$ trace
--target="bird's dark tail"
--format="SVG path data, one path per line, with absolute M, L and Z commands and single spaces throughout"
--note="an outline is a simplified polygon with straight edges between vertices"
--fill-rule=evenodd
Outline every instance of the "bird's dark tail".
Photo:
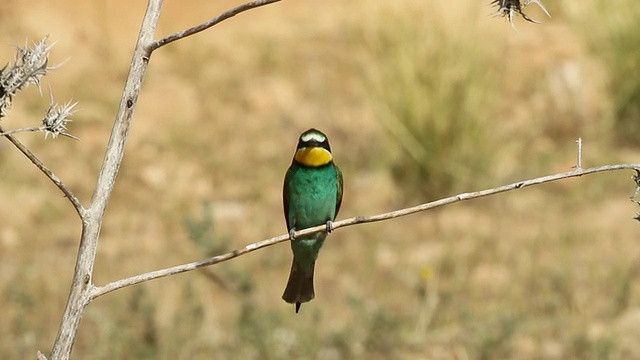
M 282 299 L 288 303 L 296 303 L 296 312 L 297 314 L 302 303 L 307 302 L 313 299 L 315 297 L 313 280 L 315 263 L 312 264 L 310 272 L 305 273 L 298 263 L 294 259 L 292 265 L 288 282 L 283 294 Z

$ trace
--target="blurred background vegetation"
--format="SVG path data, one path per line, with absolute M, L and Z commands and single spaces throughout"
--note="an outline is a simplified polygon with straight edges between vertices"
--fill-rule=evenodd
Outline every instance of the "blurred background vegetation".
M 122 277 L 195 260 L 286 232 L 281 208 L 281 182 L 300 132 L 313 125 L 326 132 L 345 175 L 345 195 L 340 218 L 373 214 L 450 195 L 569 169 L 575 164 L 575 138 L 584 138 L 584 166 L 638 161 L 640 142 L 640 8 L 635 0 L 546 1 L 552 20 L 533 5 L 524 10 L 543 26 L 516 20 L 517 33 L 503 19 L 490 17 L 489 1 L 325 0 L 321 2 L 286 1 L 243 14 L 211 30 L 163 48 L 153 56 L 134 121 L 124 161 L 102 228 L 94 280 L 99 285 Z M 638 208 L 626 199 L 635 190 L 628 173 L 612 173 L 571 180 L 462 204 L 385 223 L 347 228 L 331 235 L 320 256 L 316 276 L 317 298 L 298 313 L 280 299 L 292 260 L 288 244 L 281 244 L 218 266 L 125 289 L 98 299 L 87 308 L 74 351 L 76 359 L 524 359 L 640 359 L 640 312 L 638 226 L 632 219 Z M 15 44 L 49 35 L 56 43 L 50 63 L 67 62 L 44 80 L 45 93 L 50 85 L 57 99 L 75 99 L 80 110 L 69 130 L 82 140 L 43 140 L 39 134 L 20 134 L 20 138 L 88 204 L 94 186 L 126 74 L 145 3 L 120 1 L 89 2 L 3 1 L 0 8 L 0 63 L 13 60 Z M 49 352 L 63 311 L 78 244 L 80 223 L 60 193 L 6 141 L 0 141 L 0 357 L 6 359 L 34 358 L 36 349 Z M 234 5 L 233 1 L 166 2 L 159 33 L 166 34 L 194 25 Z M 34 125 L 49 103 L 31 88 L 20 95 L 2 126 L 9 129 Z

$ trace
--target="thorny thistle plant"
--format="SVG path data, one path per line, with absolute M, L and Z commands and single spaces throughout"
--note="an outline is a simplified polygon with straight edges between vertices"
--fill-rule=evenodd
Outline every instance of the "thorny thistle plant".
M 0 118 L 5 117 L 9 108 L 10 108 L 13 96 L 20 90 L 31 84 L 39 86 L 41 78 L 45 75 L 50 68 L 48 66 L 48 55 L 53 45 L 46 45 L 47 36 L 40 43 L 34 43 L 32 48 L 26 46 L 23 48 L 16 46 L 16 56 L 14 62 L 10 67 L 7 63 L 0 71 Z
M 533 19 L 527 16 L 523 11 L 524 7 L 525 7 L 531 3 L 534 3 L 538 5 L 548 17 L 551 17 L 549 13 L 541 2 L 540 0 L 526 0 L 522 1 L 518 0 L 494 0 L 490 4 L 497 6 L 498 10 L 492 16 L 501 16 L 506 18 L 514 29 L 515 31 L 515 26 L 513 22 L 514 17 L 518 16 L 522 16 L 522 18 L 530 22 L 539 24 L 540 22 Z
M 45 132 L 45 139 L 48 135 L 52 135 L 55 138 L 60 135 L 66 136 L 78 140 L 78 138 L 70 134 L 66 133 L 66 124 L 71 121 L 70 116 L 78 111 L 73 109 L 78 103 L 69 101 L 63 105 L 55 104 L 52 95 L 50 95 L 50 106 L 42 120 L 42 125 L 40 129 Z
M 16 46 L 16 55 L 13 64 L 7 63 L 0 71 L 0 120 L 6 116 L 12 104 L 13 98 L 17 92 L 33 84 L 37 86 L 41 93 L 40 84 L 41 78 L 47 74 L 49 70 L 55 69 L 59 66 L 48 66 L 49 52 L 55 44 L 47 45 L 48 35 L 39 42 L 35 42 L 30 46 L 26 45 L 22 47 Z M 76 137 L 66 133 L 66 124 L 70 121 L 69 117 L 75 113 L 74 107 L 78 104 L 70 101 L 63 105 L 55 104 L 50 94 L 50 106 L 42 120 L 42 126 L 20 129 L 4 132 L 0 131 L 0 137 L 20 132 L 31 131 L 40 131 L 45 132 L 45 138 L 49 135 L 56 137 L 61 135 L 76 139 Z

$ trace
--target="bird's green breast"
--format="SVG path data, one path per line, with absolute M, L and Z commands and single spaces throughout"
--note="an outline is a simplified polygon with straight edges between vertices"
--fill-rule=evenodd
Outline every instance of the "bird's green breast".
M 288 220 L 289 228 L 294 228 L 298 230 L 323 224 L 329 220 L 334 221 L 336 214 L 336 209 L 338 188 L 336 170 L 335 166 L 332 164 L 319 168 L 310 168 L 294 165 L 290 168 L 290 173 L 286 180 L 285 189 L 288 205 L 288 214 L 286 214 Z
M 286 216 L 289 229 L 293 228 L 299 230 L 324 224 L 328 221 L 333 221 L 336 216 L 336 207 L 338 199 L 338 186 L 337 171 L 335 165 L 331 163 L 326 166 L 314 168 L 301 166 L 294 163 L 289 170 L 285 180 L 285 198 L 287 211 Z M 309 264 L 315 260 L 327 234 L 323 231 L 309 235 L 298 237 L 292 244 L 292 248 L 297 259 L 302 263 Z

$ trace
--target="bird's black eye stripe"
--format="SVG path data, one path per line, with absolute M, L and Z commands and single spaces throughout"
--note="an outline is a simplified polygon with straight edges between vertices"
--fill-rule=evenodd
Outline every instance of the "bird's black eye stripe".
M 325 149 L 330 152 L 331 152 L 330 146 L 328 140 L 322 141 L 324 142 L 318 142 L 314 140 L 313 140 L 305 142 L 301 141 L 300 140 L 297 146 L 297 149 L 306 148 L 320 147 Z

